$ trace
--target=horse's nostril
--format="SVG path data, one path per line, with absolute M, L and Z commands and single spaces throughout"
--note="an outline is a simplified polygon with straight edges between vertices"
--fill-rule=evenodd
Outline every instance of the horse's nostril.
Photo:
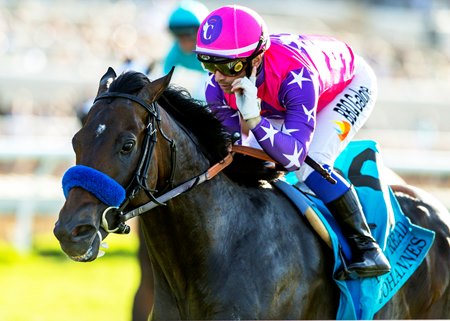
M 94 226 L 90 225 L 79 225 L 72 230 L 72 234 L 71 232 L 73 238 L 82 238 L 87 236 L 91 236 L 96 230 Z
M 58 240 L 61 240 L 63 237 L 63 231 L 60 226 L 59 222 L 58 220 L 55 224 L 55 226 L 53 230 L 53 232 L 55 236 Z

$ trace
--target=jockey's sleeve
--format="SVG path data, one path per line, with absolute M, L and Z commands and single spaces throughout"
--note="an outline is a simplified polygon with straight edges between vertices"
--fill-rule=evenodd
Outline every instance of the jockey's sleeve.
M 316 124 L 316 113 L 318 98 L 318 87 L 316 82 L 305 68 L 292 71 L 281 84 L 278 96 L 280 104 L 286 108 L 284 123 L 280 130 L 274 128 L 266 118 L 262 117 L 261 121 L 252 131 L 264 151 L 281 164 L 288 170 L 293 171 L 299 169 L 306 157 Z
M 223 92 L 219 85 L 216 82 L 212 74 L 210 74 L 207 81 L 206 88 L 205 96 L 206 100 L 215 116 L 222 124 L 229 133 L 232 134 L 236 132 L 240 132 L 239 114 L 237 110 L 232 109 L 231 107 L 227 105 Z

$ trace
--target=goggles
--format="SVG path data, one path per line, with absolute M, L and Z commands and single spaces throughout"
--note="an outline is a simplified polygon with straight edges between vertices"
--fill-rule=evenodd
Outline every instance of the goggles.
M 221 73 L 226 76 L 234 76 L 242 72 L 246 66 L 247 62 L 246 60 L 242 60 L 238 59 L 239 60 L 233 60 L 226 62 L 210 62 L 202 61 L 201 63 L 204 69 L 209 72 L 214 73 L 218 70 Z

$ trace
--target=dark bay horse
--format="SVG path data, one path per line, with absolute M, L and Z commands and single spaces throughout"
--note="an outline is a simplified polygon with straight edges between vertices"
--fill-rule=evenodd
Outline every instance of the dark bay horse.
M 241 157 L 212 179 L 194 187 L 139 217 L 153 267 L 154 293 L 153 319 L 335 319 L 340 293 L 332 280 L 332 253 L 279 191 L 259 180 L 272 180 L 279 175 L 259 162 Z M 151 82 L 142 73 L 130 72 L 118 76 L 110 69 L 101 79 L 97 99 L 87 117 L 86 123 L 73 139 L 77 165 L 84 165 L 104 173 L 126 188 L 127 196 L 125 211 L 141 206 L 167 191 L 203 173 L 214 164 L 220 164 L 229 154 L 230 138 L 208 109 L 190 98 L 186 92 L 169 86 L 171 74 Z M 435 209 L 419 196 L 398 196 L 403 208 L 408 207 L 413 222 L 436 231 L 436 242 L 418 271 L 378 314 L 377 318 L 389 319 L 406 318 L 450 318 L 450 226 L 448 213 Z M 92 261 L 97 257 L 99 244 L 108 234 L 101 218 L 108 206 L 92 193 L 75 186 L 70 191 L 55 226 L 54 233 L 66 255 L 78 261 Z M 149 169 L 140 175 L 143 164 Z M 150 148 L 145 142 L 150 135 Z

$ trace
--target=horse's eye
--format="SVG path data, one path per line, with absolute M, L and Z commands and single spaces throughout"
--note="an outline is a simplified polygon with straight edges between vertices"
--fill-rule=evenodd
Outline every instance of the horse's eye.
M 126 142 L 122 147 L 121 153 L 124 154 L 130 153 L 133 149 L 135 143 L 133 142 L 135 141 L 128 141 L 130 142 Z

